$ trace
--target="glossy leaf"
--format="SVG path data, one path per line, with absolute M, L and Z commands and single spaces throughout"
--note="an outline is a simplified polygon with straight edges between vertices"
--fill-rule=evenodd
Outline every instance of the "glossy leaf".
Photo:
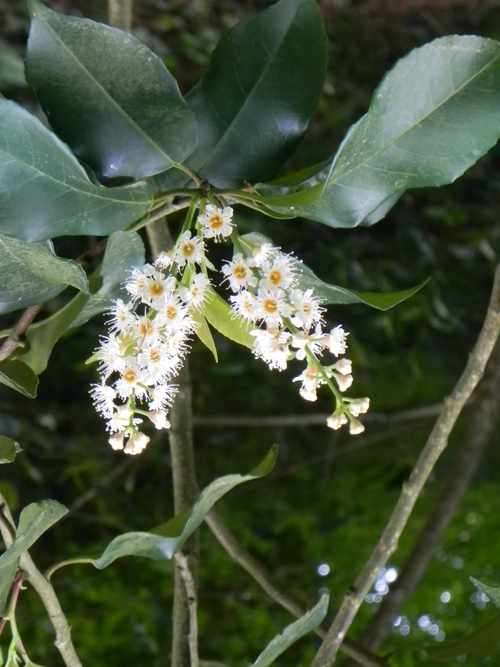
M 44 500 L 39 502 L 30 504 L 22 510 L 20 517 L 15 539 L 13 543 L 4 553 L 0 558 L 0 570 L 13 564 L 27 550 L 36 542 L 38 538 L 65 515 L 69 511 L 65 506 L 54 500 Z
M 30 244 L 11 237 L 0 235 L 0 255 L 2 259 L 0 266 L 0 314 L 19 309 L 23 309 L 49 300 L 70 285 L 84 292 L 88 292 L 88 282 L 84 270 L 75 261 L 59 258 L 55 254 L 51 241 Z
M 176 81 L 159 57 L 129 33 L 89 20 L 65 16 L 52 11 L 36 0 L 29 1 L 32 18 L 26 66 L 27 80 L 34 88 L 54 130 L 94 170 L 107 176 L 128 176 L 140 178 L 159 173 L 184 160 L 192 151 L 196 142 L 196 120 L 181 95 Z
M 469 657 L 487 657 L 500 648 L 500 615 L 498 615 L 484 625 L 473 632 L 458 640 L 443 646 L 430 648 L 425 647 L 426 652 L 429 657 L 439 659 L 443 659 L 457 658 L 458 656 L 465 655 Z
M 324 182 L 323 195 L 314 201 L 301 204 L 297 199 L 297 195 L 306 196 L 304 189 L 313 185 L 314 177 L 303 185 L 274 189 L 275 200 L 268 186 L 259 191 L 266 194 L 264 203 L 283 212 L 288 211 L 291 217 L 300 216 L 319 221 L 335 227 L 353 227 L 360 224 L 373 224 L 381 219 L 407 189 L 443 185 L 454 181 L 493 146 L 500 136 L 499 110 L 500 104 L 500 43 L 493 40 L 470 36 L 449 36 L 434 41 L 413 51 L 397 63 L 384 78 L 374 93 L 368 113 L 351 128 L 332 161 L 329 173 L 318 172 L 316 179 Z
M 5 360 L 0 363 L 0 383 L 5 385 L 30 398 L 35 398 L 37 393 L 38 379 L 37 375 L 28 365 L 21 361 L 17 360 Z
M 484 593 L 489 599 L 496 607 L 500 608 L 500 587 L 493 587 L 485 584 L 479 581 L 473 577 L 470 578 L 473 584 L 478 588 L 480 592 Z
M 216 330 L 225 337 L 252 350 L 254 339 L 249 332 L 257 327 L 252 324 L 247 322 L 241 317 L 236 315 L 228 303 L 211 288 L 208 289 L 208 300 L 202 311 L 205 318 L 212 326 Z
M 89 179 L 86 172 L 66 146 L 37 119 L 21 107 L 10 101 L 0 98 L 0 233 L 30 242 L 46 240 L 57 236 L 94 234 L 107 235 L 135 221 L 149 210 L 152 200 L 152 189 L 147 183 L 140 183 L 113 188 L 95 186 Z
M 46 369 L 53 347 L 59 339 L 68 329 L 85 306 L 89 299 L 89 296 L 80 293 L 63 308 L 50 317 L 30 326 L 26 333 L 26 338 L 30 346 L 30 350 L 20 357 L 21 361 L 32 369 L 36 375 L 40 374 Z
M 229 475 L 220 478 L 211 483 L 201 494 L 191 512 L 187 512 L 158 527 L 151 532 L 136 532 L 126 533 L 115 538 L 108 546 L 101 557 L 94 561 L 94 565 L 101 570 L 118 558 L 131 555 L 144 557 L 156 560 L 170 559 L 181 550 L 186 540 L 202 523 L 206 515 L 217 501 L 237 485 L 269 474 L 275 466 L 278 448 L 275 444 L 263 461 L 247 475 Z
M 214 357 L 216 363 L 218 363 L 218 356 L 217 351 L 210 328 L 206 319 L 203 314 L 195 310 L 192 313 L 193 320 L 197 323 L 196 334 L 200 341 L 210 350 Z
M 329 596 L 324 594 L 316 605 L 303 616 L 299 619 L 285 628 L 282 633 L 276 636 L 251 666 L 252 667 L 267 667 L 273 663 L 284 651 L 306 634 L 318 627 L 322 622 L 327 614 L 329 601 Z
M 71 323 L 70 328 L 84 324 L 92 317 L 109 309 L 114 301 L 121 298 L 127 302 L 131 297 L 122 285 L 129 278 L 131 269 L 135 267 L 140 268 L 145 264 L 145 254 L 144 245 L 140 236 L 135 232 L 126 232 L 118 231 L 111 235 L 108 239 L 102 263 L 93 278 L 100 276 L 102 280 L 102 285 L 96 292 L 92 294 L 83 309 Z
M 18 442 L 6 436 L 1 435 L 0 438 L 0 464 L 4 464 L 11 463 L 14 461 L 16 455 L 22 451 L 22 450 Z
M 198 144 L 186 164 L 215 185 L 227 187 L 243 185 L 243 181 L 255 182 L 272 178 L 285 163 L 294 150 L 307 125 L 320 97 L 325 77 L 327 58 L 327 43 L 325 31 L 316 0 L 281 0 L 253 18 L 236 26 L 221 39 L 213 54 L 207 72 L 186 98 L 196 115 L 198 126 Z M 159 178 L 162 188 L 184 182 L 172 173 L 173 180 Z

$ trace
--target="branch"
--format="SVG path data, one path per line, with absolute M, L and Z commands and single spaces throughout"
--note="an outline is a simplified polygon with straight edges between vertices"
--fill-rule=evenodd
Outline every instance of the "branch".
M 130 32 L 132 25 L 132 6 L 133 0 L 108 0 L 108 21 L 110 25 L 125 31 Z
M 39 313 L 42 307 L 41 305 L 36 305 L 29 308 L 25 311 L 0 348 L 0 361 L 6 359 L 17 347 L 20 338 Z
M 198 646 L 198 631 L 197 608 L 197 598 L 196 585 L 192 574 L 189 568 L 188 558 L 182 553 L 178 553 L 175 557 L 178 566 L 183 580 L 187 597 L 189 610 L 190 622 L 190 628 L 188 637 L 191 661 L 191 667 L 199 667 Z
M 310 667 L 328 667 L 336 660 L 336 655 L 343 640 L 364 599 L 383 567 L 397 547 L 399 538 L 410 516 L 414 506 L 437 460 L 446 447 L 450 433 L 461 411 L 483 374 L 487 362 L 500 333 L 500 265 L 496 270 L 492 294 L 483 327 L 473 351 L 463 372 L 450 397 L 446 398 L 441 412 L 422 452 L 408 480 L 404 485 L 396 507 L 375 549 L 356 580 L 350 592 L 346 595 L 327 635 Z
M 82 667 L 71 639 L 71 629 L 62 609 L 54 589 L 50 583 L 38 569 L 27 551 L 20 556 L 20 569 L 26 573 L 26 577 L 38 594 L 48 614 L 56 635 L 55 645 L 67 667 Z M 14 539 L 11 528 L 15 530 L 15 523 L 3 495 L 0 492 L 0 512 L 6 521 L 0 521 L 0 530 L 7 549 L 12 545 Z
M 289 597 L 275 585 L 270 575 L 262 564 L 242 548 L 235 536 L 216 511 L 212 509 L 204 519 L 215 537 L 235 562 L 239 565 L 257 582 L 270 598 L 279 604 L 298 619 L 307 611 Z M 346 640 L 342 646 L 342 652 L 351 657 L 364 667 L 386 667 L 386 662 L 353 642 Z M 318 627 L 315 631 L 317 635 L 324 639 L 326 635 L 326 631 Z
M 434 551 L 453 518 L 460 503 L 467 491 L 471 480 L 476 472 L 484 450 L 495 429 L 500 410 L 500 345 L 498 341 L 486 368 L 485 376 L 478 387 L 474 410 L 470 415 L 467 429 L 454 452 L 451 468 L 446 470 L 446 482 L 431 514 L 426 524 L 415 541 L 415 547 L 405 563 L 396 581 L 362 634 L 361 644 L 372 651 L 378 650 L 391 630 L 395 620 L 423 577 Z

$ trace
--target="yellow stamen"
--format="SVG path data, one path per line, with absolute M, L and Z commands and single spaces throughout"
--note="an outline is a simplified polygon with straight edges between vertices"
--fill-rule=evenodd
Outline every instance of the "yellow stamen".
M 273 299 L 267 299 L 264 303 L 264 310 L 269 313 L 274 313 L 278 310 L 278 306 L 276 301 Z

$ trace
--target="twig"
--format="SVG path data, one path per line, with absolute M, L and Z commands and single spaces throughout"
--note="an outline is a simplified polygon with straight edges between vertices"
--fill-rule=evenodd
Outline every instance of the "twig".
M 190 620 L 190 627 L 188 636 L 191 662 L 191 667 L 199 667 L 198 646 L 198 631 L 197 608 L 197 598 L 196 585 L 192 574 L 189 568 L 188 559 L 183 553 L 178 553 L 175 557 L 176 562 L 181 574 L 184 584 L 186 592 L 188 604 Z
M 0 361 L 6 359 L 14 351 L 18 344 L 20 338 L 39 313 L 42 307 L 41 305 L 36 305 L 25 310 L 23 314 L 0 348 Z
M 500 344 L 498 340 L 486 368 L 484 379 L 479 384 L 476 394 L 475 409 L 470 415 L 466 431 L 453 453 L 453 458 L 444 487 L 426 524 L 416 539 L 414 549 L 406 561 L 396 581 L 362 634 L 361 643 L 370 650 L 375 651 L 380 647 L 392 628 L 394 621 L 424 575 L 433 553 L 454 515 L 469 486 L 470 482 L 476 471 L 485 448 L 495 429 L 500 409 Z
M 108 0 L 108 19 L 110 25 L 125 31 L 130 32 L 132 25 L 132 4 L 133 0 Z
M 67 667 L 82 667 L 71 639 L 71 630 L 53 587 L 38 569 L 27 551 L 20 556 L 20 568 L 26 573 L 26 577 L 38 594 L 44 605 L 56 634 L 55 645 Z M 0 493 L 0 502 L 1 512 L 7 521 L 0 521 L 0 530 L 7 549 L 13 542 L 13 537 L 10 528 L 16 527 L 4 496 Z
M 255 558 L 243 549 L 235 536 L 216 511 L 212 510 L 206 515 L 205 520 L 215 537 L 235 562 L 239 565 L 257 582 L 270 598 L 279 604 L 298 619 L 307 611 L 276 586 L 266 568 Z M 346 640 L 341 648 L 342 652 L 351 657 L 364 667 L 386 667 L 386 662 L 353 642 Z M 316 628 L 315 633 L 323 639 L 326 635 L 326 631 L 321 628 Z
M 350 626 L 361 604 L 383 567 L 397 547 L 399 538 L 410 516 L 414 506 L 435 464 L 446 447 L 450 433 L 462 409 L 482 376 L 488 360 L 500 333 L 500 265 L 496 270 L 491 299 L 481 332 L 464 370 L 450 397 L 446 398 L 441 412 L 422 452 L 408 480 L 404 485 L 396 507 L 375 549 L 355 581 L 354 586 L 345 597 L 324 641 L 310 667 L 327 667 L 332 664 Z

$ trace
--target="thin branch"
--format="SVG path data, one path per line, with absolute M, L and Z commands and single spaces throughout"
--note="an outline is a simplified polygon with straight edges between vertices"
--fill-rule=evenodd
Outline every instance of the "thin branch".
M 257 582 L 270 598 L 291 613 L 294 617 L 299 618 L 306 613 L 306 609 L 297 603 L 277 587 L 264 566 L 256 559 L 243 549 L 235 536 L 216 511 L 212 509 L 204 519 L 216 538 L 235 562 L 239 565 Z M 340 649 L 347 655 L 351 657 L 364 667 L 386 667 L 386 662 L 353 642 L 346 640 Z M 316 628 L 315 633 L 322 638 L 326 638 L 326 631 L 321 628 Z
M 42 307 L 41 305 L 36 305 L 29 308 L 25 311 L 0 348 L 0 361 L 6 359 L 16 348 L 19 342 L 20 338 L 39 313 Z
M 451 466 L 446 473 L 446 481 L 428 521 L 416 539 L 414 549 L 406 561 L 396 581 L 362 634 L 361 643 L 368 649 L 374 651 L 380 647 L 392 628 L 395 620 L 423 577 L 434 552 L 468 489 L 471 480 L 476 472 L 485 448 L 495 430 L 500 410 L 500 342 L 497 342 L 487 366 L 484 378 L 479 385 L 476 394 L 475 408 L 470 415 L 466 431 L 454 451 Z
M 108 0 L 108 20 L 110 25 L 125 31 L 130 32 L 132 25 L 132 6 L 133 0 Z
M 56 635 L 55 645 L 67 667 L 82 667 L 71 639 L 71 630 L 53 587 L 38 569 L 27 551 L 20 556 L 20 567 L 26 574 L 26 578 L 37 592 L 48 614 Z M 13 536 L 11 529 L 15 524 L 7 504 L 2 494 L 0 492 L 0 512 L 7 521 L 0 521 L 0 530 L 7 549 L 13 542 Z
M 404 485 L 396 507 L 375 549 L 355 581 L 354 586 L 345 597 L 324 641 L 310 667 L 327 667 L 335 662 L 337 652 L 364 599 L 383 567 L 397 547 L 399 538 L 410 516 L 414 506 L 435 464 L 446 447 L 450 433 L 467 400 L 483 375 L 486 365 L 500 333 L 500 266 L 496 269 L 492 295 L 482 329 L 465 369 L 450 396 L 445 399 L 442 411 L 412 472 L 409 479 Z
M 176 562 L 181 574 L 184 583 L 188 604 L 190 620 L 190 627 L 188 637 L 191 661 L 191 667 L 199 667 L 198 646 L 198 631 L 197 608 L 197 596 L 196 585 L 192 574 L 189 568 L 188 558 L 182 553 L 178 553 L 175 557 Z

